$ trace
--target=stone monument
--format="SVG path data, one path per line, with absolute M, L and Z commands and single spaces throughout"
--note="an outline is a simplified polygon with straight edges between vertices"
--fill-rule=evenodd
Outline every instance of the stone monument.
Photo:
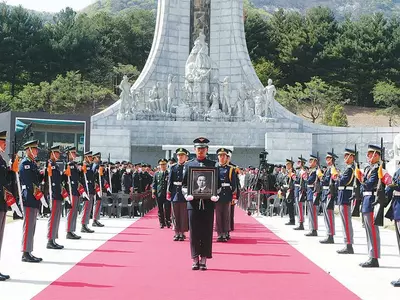
M 313 124 L 289 112 L 274 99 L 279 90 L 270 79 L 266 87 L 261 83 L 254 70 L 247 50 L 244 27 L 243 0 L 158 0 L 157 20 L 152 48 L 145 66 L 136 82 L 131 86 L 128 78 L 124 77 L 119 87 L 121 91 L 120 100 L 103 111 L 92 117 L 91 130 L 91 148 L 106 154 L 110 153 L 112 160 L 157 161 L 161 157 L 172 155 L 169 151 L 175 146 L 190 145 L 195 136 L 205 135 L 216 145 L 235 148 L 235 163 L 240 165 L 257 164 L 260 151 L 266 150 L 270 153 L 269 158 L 271 162 L 282 163 L 288 157 L 299 155 L 307 156 L 312 152 L 324 153 L 333 147 L 340 150 L 358 143 L 361 151 L 369 143 L 377 143 L 381 136 L 387 141 L 391 141 L 400 130 L 395 128 L 344 128 L 330 127 Z

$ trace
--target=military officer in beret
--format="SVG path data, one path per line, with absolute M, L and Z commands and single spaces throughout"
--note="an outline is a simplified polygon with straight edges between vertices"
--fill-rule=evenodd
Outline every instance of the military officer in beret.
M 33 244 L 38 212 L 41 204 L 46 207 L 48 207 L 47 203 L 43 194 L 39 189 L 40 182 L 42 181 L 42 177 L 35 161 L 39 151 L 39 140 L 33 140 L 24 144 L 24 149 L 26 154 L 25 158 L 20 162 L 19 171 L 21 186 L 24 211 L 23 236 L 22 239 L 22 250 L 23 254 L 22 259 L 23 262 L 36 263 L 41 262 L 43 258 L 38 258 L 31 254 L 33 250 Z
M 82 172 L 81 183 L 84 187 L 86 192 L 89 196 L 89 200 L 83 198 L 84 204 L 82 217 L 81 221 L 82 225 L 81 232 L 86 233 L 94 233 L 94 230 L 90 229 L 88 226 L 93 208 L 94 200 L 96 196 L 95 185 L 95 176 L 93 170 L 93 155 L 92 151 L 87 151 L 89 152 L 84 153 L 84 161 L 82 167 Z
M 14 196 L 11 192 L 11 170 L 7 166 L 6 162 L 0 154 L 0 253 L 1 255 L 2 244 L 4 233 L 5 226 L 6 222 L 6 215 L 9 206 L 14 211 L 21 217 L 23 216 L 17 205 L 16 200 Z M 6 149 L 6 143 L 7 133 L 8 132 L 4 131 L 0 133 L 0 153 L 3 154 Z M 11 278 L 9 277 L 11 276 L 0 273 L 0 281 L 4 281 Z
M 214 212 L 215 203 L 218 199 L 216 195 L 211 197 L 210 199 L 194 199 L 193 195 L 188 194 L 186 197 L 189 217 L 190 242 L 191 254 L 193 261 L 192 270 L 207 270 L 206 262 L 207 258 L 212 258 L 212 240 L 213 234 Z M 194 149 L 197 157 L 188 161 L 184 167 L 184 174 L 183 185 L 186 190 L 188 186 L 188 177 L 189 167 L 215 167 L 217 162 L 207 159 L 208 147 L 209 140 L 203 137 L 201 137 L 194 140 Z
M 400 251 L 400 168 L 394 173 L 392 180 L 392 184 L 386 188 L 387 193 L 389 193 L 392 199 L 392 214 L 388 216 L 387 217 L 395 221 L 395 228 L 398 246 Z M 400 287 L 400 279 L 391 282 L 391 284 L 395 287 Z M 399 166 L 400 166 L 400 162 L 399 161 Z
M 307 180 L 307 204 L 309 224 L 309 233 L 305 234 L 307 236 L 317 236 L 318 225 L 318 221 L 317 206 L 313 204 L 315 198 L 314 194 L 318 193 L 319 188 L 319 184 L 317 176 L 318 166 L 318 160 L 317 156 L 311 154 L 309 160 L 309 168 L 310 168 Z
M 70 195 L 71 207 L 68 212 L 67 217 L 67 225 L 66 229 L 67 233 L 66 238 L 69 239 L 80 239 L 81 237 L 75 234 L 76 228 L 77 219 L 79 210 L 79 201 L 81 194 L 87 200 L 88 196 L 79 181 L 80 177 L 80 173 L 78 169 L 78 166 L 75 160 L 77 156 L 76 147 L 68 147 L 66 150 L 68 161 L 66 167 L 63 178 L 64 185 Z
M 227 242 L 230 229 L 230 205 L 233 199 L 236 199 L 237 181 L 236 172 L 234 167 L 228 165 L 228 156 L 229 150 L 225 148 L 221 148 L 216 151 L 218 158 L 218 189 L 217 193 L 219 198 L 215 205 L 216 211 L 216 230 L 218 235 L 217 242 Z
M 178 158 L 178 162 L 170 167 L 169 173 L 168 184 L 167 200 L 172 201 L 172 206 L 174 225 L 175 234 L 173 240 L 176 241 L 182 241 L 186 238 L 185 234 L 188 230 L 188 220 L 187 203 L 182 191 L 183 173 L 184 165 L 190 152 L 183 148 L 178 148 L 175 152 Z
M 380 237 L 379 228 L 374 223 L 374 209 L 376 198 L 377 187 L 379 179 L 378 175 L 378 171 L 380 164 L 382 150 L 379 146 L 369 145 L 368 147 L 367 158 L 369 166 L 366 167 L 362 173 L 361 170 L 357 170 L 355 173 L 362 186 L 363 195 L 362 206 L 362 213 L 364 221 L 368 247 L 369 260 L 360 264 L 361 267 L 368 268 L 372 268 L 379 267 L 378 259 L 380 258 Z
M 48 230 L 47 237 L 48 241 L 47 245 L 47 249 L 55 249 L 59 250 L 64 248 L 64 246 L 60 245 L 55 241 L 58 237 L 59 226 L 61 217 L 62 209 L 63 194 L 62 183 L 62 175 L 60 170 L 56 162 L 59 160 L 61 153 L 60 146 L 58 145 L 50 148 L 50 158 L 48 162 L 47 168 L 45 170 L 45 177 L 44 177 L 47 188 L 48 186 L 49 200 L 52 203 L 51 208 L 51 213 L 50 217 L 48 221 Z
M 104 227 L 104 225 L 105 224 L 99 223 L 102 204 L 102 193 L 105 181 L 104 176 L 104 167 L 101 163 L 101 153 L 99 152 L 94 154 L 93 155 L 93 159 L 92 170 L 94 174 L 95 187 L 96 193 L 94 197 L 93 220 L 92 226 L 95 227 Z
M 161 229 L 167 226 L 169 229 L 171 226 L 171 199 L 167 200 L 167 188 L 168 180 L 167 159 L 160 159 L 158 162 L 160 170 L 154 174 L 152 186 L 152 198 L 156 199 L 158 208 L 158 214 L 160 226 Z
M 334 179 L 336 171 L 335 162 L 338 156 L 332 152 L 327 152 L 325 160 L 327 164 L 327 170 L 322 174 L 321 181 L 322 191 L 322 195 L 321 199 L 324 216 L 325 225 L 327 232 L 327 238 L 319 242 L 325 244 L 334 244 L 335 226 L 335 220 L 334 211 L 335 199 L 337 195 L 334 187 L 332 190 L 332 186 L 335 186 L 334 182 L 332 182 Z
M 355 168 L 354 164 L 356 152 L 355 150 L 346 148 L 344 154 L 344 163 L 346 164 L 346 168 L 343 174 L 338 177 L 338 201 L 339 211 L 342 222 L 343 228 L 343 232 L 345 247 L 342 249 L 337 251 L 337 253 L 342 254 L 354 254 L 353 245 L 354 242 L 353 237 L 353 229 L 351 215 L 352 217 L 351 208 L 351 204 L 353 191 L 353 187 L 355 178 Z

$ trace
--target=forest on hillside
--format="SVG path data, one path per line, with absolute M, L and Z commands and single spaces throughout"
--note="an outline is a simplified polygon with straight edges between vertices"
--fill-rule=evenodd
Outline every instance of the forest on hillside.
M 78 13 L 68 8 L 54 15 L 52 22 L 46 22 L 37 15 L 22 8 L 0 4 L 0 110 L 44 111 L 52 113 L 77 112 L 93 114 L 117 99 L 116 88 L 123 74 L 127 74 L 134 80 L 144 66 L 151 47 L 155 24 L 155 10 L 131 9 L 115 14 L 103 11 L 92 14 Z M 280 10 L 270 15 L 265 15 L 254 9 L 247 9 L 245 15 L 245 27 L 248 49 L 255 68 L 263 84 L 270 77 L 274 79 L 275 85 L 281 90 L 279 101 L 296 113 L 303 111 L 304 105 L 315 107 L 317 114 L 307 117 L 314 122 L 321 117 L 328 103 L 334 102 L 339 105 L 349 103 L 361 106 L 379 106 L 389 115 L 398 114 L 400 91 L 398 84 L 400 80 L 400 22 L 398 18 L 375 14 L 364 15 L 355 20 L 350 18 L 338 20 L 332 10 L 325 6 L 309 9 L 304 15 L 298 12 Z

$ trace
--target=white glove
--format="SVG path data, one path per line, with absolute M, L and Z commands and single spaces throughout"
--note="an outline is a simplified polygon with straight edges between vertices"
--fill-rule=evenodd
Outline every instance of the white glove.
M 187 195 L 187 188 L 182 188 L 182 191 L 183 195 Z
M 112 193 L 111 188 L 107 188 L 107 193 L 108 191 L 111 195 Z
M 188 195 L 184 197 L 186 198 L 185 199 L 188 201 L 192 201 L 194 199 L 193 195 Z
M 12 211 L 16 213 L 19 217 L 23 217 L 23 215 L 16 203 L 12 204 L 11 207 Z
M 70 204 L 71 204 L 70 198 L 68 197 L 67 196 L 64 200 Z
M 216 202 L 218 201 L 219 197 L 220 196 L 212 196 L 211 199 L 211 201 Z
M 100 190 L 99 192 L 97 192 L 98 197 L 102 198 L 100 197 L 102 197 L 101 192 Z
M 82 197 L 88 199 L 86 200 L 90 200 L 89 196 L 87 194 L 85 190 L 82 195 Z
M 48 205 L 43 195 L 40 200 L 42 204 L 45 208 L 48 208 Z

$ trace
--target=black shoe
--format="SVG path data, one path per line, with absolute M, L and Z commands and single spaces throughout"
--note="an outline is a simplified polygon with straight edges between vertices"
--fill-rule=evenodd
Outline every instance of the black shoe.
M 94 233 L 95 231 L 90 229 L 90 228 L 87 227 L 87 225 L 82 225 L 81 232 L 86 233 Z
M 400 279 L 396 281 L 392 281 L 391 284 L 395 287 L 400 287 Z
M 64 246 L 63 245 L 59 245 L 58 243 L 54 241 L 55 245 L 60 249 L 64 249 Z
M 361 267 L 366 268 L 378 268 L 379 266 L 379 264 L 378 259 L 374 258 L 370 258 L 367 262 L 361 263 L 360 264 Z
M 286 225 L 295 225 L 295 221 L 290 221 L 286 223 L 284 224 Z
M 192 270 L 199 270 L 200 269 L 200 265 L 199 262 L 193 262 L 192 266 Z
M 221 236 L 220 235 L 217 239 L 217 242 L 223 242 L 224 238 Z
M 231 238 L 229 233 L 228 233 L 225 238 L 229 241 Z
M 185 233 L 184 235 L 183 233 L 181 237 L 183 238 L 184 241 L 186 238 Z
M 37 258 L 33 256 L 28 252 L 24 252 L 22 258 L 22 262 L 35 263 L 40 263 L 38 262 L 42 261 Z
M 199 264 L 199 266 L 200 270 L 204 271 L 207 270 L 207 267 L 205 263 L 203 264 Z
M 96 220 L 94 220 L 92 224 L 93 227 L 104 227 L 104 224 L 103 224 Z
M 173 239 L 173 241 L 179 241 L 180 240 L 180 236 L 179 235 L 175 235 Z
M 6 279 L 7 280 L 11 278 L 9 277 L 11 276 L 7 275 L 0 273 L 0 277 L 2 277 Z
M 31 255 L 33 258 L 34 259 L 38 261 L 39 262 L 43 261 L 43 259 L 41 258 L 35 257 L 35 256 L 31 254 Z
M 329 235 L 325 240 L 321 240 L 320 243 L 323 244 L 334 244 L 334 239 L 332 235 Z
M 354 252 L 352 244 L 347 244 L 346 247 L 342 248 L 344 249 L 338 250 L 337 249 L 337 253 L 340 254 L 354 254 Z
M 49 249 L 59 250 L 65 248 L 62 246 L 57 244 L 57 242 L 56 244 L 54 240 L 49 240 L 47 244 L 46 248 Z
M 181 241 L 184 241 L 185 239 L 184 235 L 182 234 L 181 233 L 178 237 L 179 239 L 177 240 Z
M 304 228 L 303 223 L 300 223 L 298 227 L 294 228 L 294 230 L 304 230 Z
M 316 230 L 313 230 L 308 233 L 304 235 L 307 236 L 309 237 L 312 236 L 318 236 L 318 235 Z
M 75 239 L 73 240 L 81 239 L 81 236 L 79 236 L 72 232 L 68 232 L 66 236 L 66 239 Z
M 169 222 L 167 222 L 167 228 L 170 228 L 171 227 L 171 223 Z
M 160 224 L 160 229 L 162 229 L 166 226 L 164 224 Z
M 0 283 L 2 281 L 6 281 L 6 278 L 0 275 Z

